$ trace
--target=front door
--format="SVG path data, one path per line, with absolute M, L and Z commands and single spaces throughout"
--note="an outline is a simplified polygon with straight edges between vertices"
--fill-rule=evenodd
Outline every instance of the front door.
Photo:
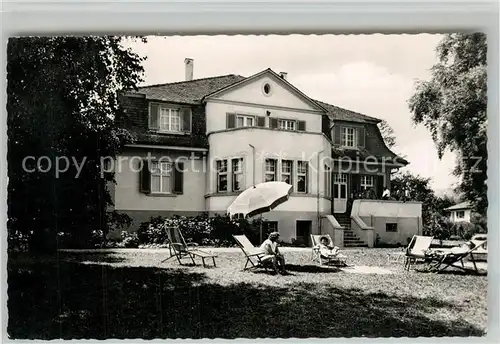
M 312 221 L 308 220 L 297 220 L 296 223 L 296 239 L 304 244 L 309 247 L 311 243 L 310 240 L 311 231 L 312 225 Z
M 334 213 L 345 213 L 347 209 L 347 192 L 348 178 L 348 174 L 344 173 L 338 174 L 340 173 L 334 173 Z

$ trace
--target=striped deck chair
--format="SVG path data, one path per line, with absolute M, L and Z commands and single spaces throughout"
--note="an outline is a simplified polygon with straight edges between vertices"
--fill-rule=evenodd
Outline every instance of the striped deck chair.
M 245 235 L 233 235 L 233 239 L 234 238 L 238 246 L 243 252 L 247 260 L 243 269 L 246 270 L 256 268 L 265 268 L 267 272 L 268 266 L 273 265 L 269 262 L 261 259 L 266 255 L 259 247 L 255 247 Z
M 216 267 L 215 257 L 218 257 L 211 253 L 203 251 L 198 249 L 192 245 L 188 245 L 185 240 L 179 228 L 175 227 L 163 227 L 167 232 L 169 243 L 170 257 L 169 257 L 162 261 L 163 262 L 175 256 L 177 259 L 180 265 L 183 265 L 181 259 L 188 257 L 194 265 L 196 264 L 194 258 L 199 256 L 202 260 L 203 266 L 206 267 L 205 260 L 207 258 L 211 258 L 213 262 L 214 267 Z
M 487 241 L 481 241 L 476 245 L 474 242 L 474 247 L 461 251 L 459 250 L 453 251 L 453 249 L 441 250 L 437 249 L 433 251 L 436 253 L 428 255 L 429 265 L 426 271 L 432 271 L 438 273 L 443 271 L 449 267 L 457 268 L 466 272 L 472 272 L 478 274 L 483 274 L 486 272 L 480 270 L 477 265 L 474 253 L 487 245 Z M 467 257 L 472 264 L 465 264 L 464 261 Z
M 323 256 L 320 252 L 320 241 L 322 237 L 326 237 L 329 241 L 329 244 L 333 242 L 329 234 L 323 235 L 311 235 L 312 251 L 312 260 L 318 262 L 321 266 L 325 261 L 327 265 L 342 266 L 346 266 L 346 261 L 347 257 L 339 252 L 337 255 Z
M 412 263 L 415 263 L 417 259 L 421 259 L 425 260 L 427 258 L 425 252 L 425 251 L 429 250 L 431 244 L 434 238 L 430 236 L 424 236 L 414 235 L 409 244 L 406 250 L 405 256 L 405 260 L 404 265 L 406 270 L 409 271 Z

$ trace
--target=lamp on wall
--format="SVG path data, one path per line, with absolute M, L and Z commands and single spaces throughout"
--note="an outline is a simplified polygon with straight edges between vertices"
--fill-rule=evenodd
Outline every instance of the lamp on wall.
M 266 110 L 266 116 L 270 116 L 271 112 L 268 110 Z

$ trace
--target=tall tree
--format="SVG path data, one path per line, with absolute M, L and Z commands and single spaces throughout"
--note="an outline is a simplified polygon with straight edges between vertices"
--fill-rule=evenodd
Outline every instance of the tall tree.
M 115 127 L 114 119 L 121 111 L 118 101 L 118 92 L 123 89 L 135 89 L 143 75 L 142 58 L 123 46 L 123 37 L 102 37 L 34 37 L 14 38 L 9 40 L 7 56 L 8 85 L 7 89 L 8 131 L 8 199 L 9 237 L 19 232 L 36 234 L 42 231 L 46 233 L 71 232 L 83 243 L 88 240 L 91 230 L 105 229 L 106 208 L 112 203 L 105 184 L 114 180 L 114 174 L 101 175 L 101 157 L 115 157 L 123 143 L 134 139 L 129 133 Z M 59 162 L 59 174 L 55 162 Z
M 454 172 L 460 179 L 458 190 L 471 202 L 479 213 L 485 215 L 488 203 L 487 198 L 487 119 L 486 115 L 487 101 L 487 46 L 486 35 L 481 32 L 471 34 L 447 34 L 437 47 L 438 61 L 431 69 L 431 79 L 427 81 L 417 81 L 415 94 L 409 99 L 409 107 L 413 114 L 414 123 L 423 125 L 428 128 L 437 147 L 440 159 L 446 150 L 455 151 L 459 157 Z
M 380 131 L 383 138 L 384 142 L 388 148 L 392 148 L 396 144 L 396 140 L 395 133 L 393 129 L 388 123 L 386 120 L 382 120 L 378 125 Z
M 409 172 L 400 172 L 393 176 L 391 180 L 391 187 L 394 191 L 394 198 L 397 200 L 403 200 L 403 195 L 405 190 L 408 189 L 410 193 L 410 200 L 422 202 L 422 221 L 425 231 L 428 231 L 433 228 L 432 223 L 444 215 L 444 209 L 451 206 L 455 203 L 453 199 L 449 197 L 437 197 L 432 189 L 430 185 L 430 178 L 426 178 L 414 175 Z

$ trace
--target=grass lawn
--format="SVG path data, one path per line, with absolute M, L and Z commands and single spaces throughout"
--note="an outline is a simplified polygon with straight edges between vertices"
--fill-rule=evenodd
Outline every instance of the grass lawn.
M 359 266 L 377 266 L 390 270 L 394 274 L 375 274 L 351 273 L 335 269 L 318 267 L 310 261 L 310 250 L 285 251 L 290 276 L 272 275 L 262 272 L 241 272 L 245 261 L 241 251 L 218 252 L 217 268 L 202 268 L 200 259 L 197 267 L 180 267 L 175 259 L 160 263 L 169 253 L 130 252 L 91 254 L 75 253 L 61 253 L 52 257 L 32 259 L 24 255 L 10 256 L 8 266 L 8 310 L 8 337 L 17 339 L 142 338 L 187 338 L 328 337 L 485 336 L 487 323 L 487 277 L 458 274 L 435 274 L 403 271 L 401 263 L 387 263 L 387 253 L 390 249 L 345 250 L 349 263 Z

